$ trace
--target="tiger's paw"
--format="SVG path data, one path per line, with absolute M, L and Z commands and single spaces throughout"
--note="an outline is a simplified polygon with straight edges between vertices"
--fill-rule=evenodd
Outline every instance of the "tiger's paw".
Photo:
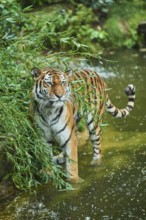
M 65 158 L 63 154 L 63 153 L 58 154 L 60 155 L 54 156 L 53 157 L 53 162 L 56 164 L 64 164 L 65 162 Z
M 72 183 L 79 184 L 84 183 L 84 180 L 82 178 L 78 177 L 74 178 L 69 178 L 68 177 L 67 182 Z
M 101 164 L 101 158 L 95 158 L 97 159 L 92 159 L 91 164 L 93 166 L 100 166 Z

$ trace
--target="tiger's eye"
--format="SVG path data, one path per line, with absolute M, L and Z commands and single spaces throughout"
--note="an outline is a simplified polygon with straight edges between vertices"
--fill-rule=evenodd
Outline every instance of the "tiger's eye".
M 65 86 L 66 85 L 66 81 L 62 81 L 62 85 Z

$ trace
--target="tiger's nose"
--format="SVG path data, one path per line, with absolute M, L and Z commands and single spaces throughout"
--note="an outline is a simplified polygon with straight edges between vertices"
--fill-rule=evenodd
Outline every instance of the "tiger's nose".
M 60 99 L 63 95 L 64 94 L 55 94 L 56 97 Z

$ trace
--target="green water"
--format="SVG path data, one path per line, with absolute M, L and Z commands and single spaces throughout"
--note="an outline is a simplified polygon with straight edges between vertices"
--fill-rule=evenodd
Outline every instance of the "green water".
M 114 104 L 119 107 L 125 107 L 127 102 L 126 96 L 124 95 L 123 90 L 127 84 L 132 83 L 136 86 L 136 102 L 134 110 L 127 119 L 116 119 L 106 114 L 104 121 L 105 124 L 109 123 L 109 126 L 103 128 L 102 149 L 102 163 L 100 167 L 92 167 L 90 163 L 92 155 L 92 150 L 85 131 L 79 135 L 79 141 L 80 145 L 79 152 L 79 172 L 81 177 L 86 181 L 75 190 L 71 191 L 63 191 L 61 192 L 51 188 L 49 185 L 41 186 L 35 193 L 31 192 L 22 193 L 9 202 L 1 205 L 0 220 L 20 220 L 18 219 L 31 220 L 37 219 L 46 220 L 72 220 L 76 219 L 85 220 L 125 220 L 129 219 L 138 220 L 146 220 L 146 54 L 135 51 L 120 51 L 110 55 L 106 55 L 106 58 L 118 62 L 111 62 L 103 61 L 104 70 L 103 75 L 109 76 L 106 80 L 110 89 L 110 96 Z

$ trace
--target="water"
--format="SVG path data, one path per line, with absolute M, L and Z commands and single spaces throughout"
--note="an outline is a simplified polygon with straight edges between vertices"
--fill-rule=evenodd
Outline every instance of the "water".
M 14 199 L 1 207 L 0 216 L 0 220 L 20 220 L 18 219 L 31 220 L 37 219 L 46 220 L 72 220 L 76 219 L 81 220 L 125 220 L 129 219 L 138 220 L 146 220 L 146 140 L 146 85 L 146 76 L 145 72 L 146 54 L 137 53 L 137 51 L 120 51 L 105 57 L 118 62 L 110 62 L 104 61 L 103 65 L 105 69 L 102 68 L 101 75 L 106 75 L 106 81 L 111 89 L 109 93 L 113 103 L 119 107 L 125 107 L 127 100 L 122 90 L 127 84 L 132 83 L 136 86 L 137 94 L 136 102 L 134 110 L 127 119 L 116 119 L 106 114 L 103 122 L 110 125 L 103 128 L 102 149 L 102 164 L 98 167 L 92 167 L 90 163 L 92 155 L 92 151 L 86 131 L 78 136 L 80 145 L 79 152 L 79 172 L 81 177 L 86 181 L 75 190 L 71 191 L 58 191 L 48 185 L 42 186 L 35 193 L 31 192 L 26 192 L 19 195 Z M 107 77 L 109 72 L 109 78 Z

